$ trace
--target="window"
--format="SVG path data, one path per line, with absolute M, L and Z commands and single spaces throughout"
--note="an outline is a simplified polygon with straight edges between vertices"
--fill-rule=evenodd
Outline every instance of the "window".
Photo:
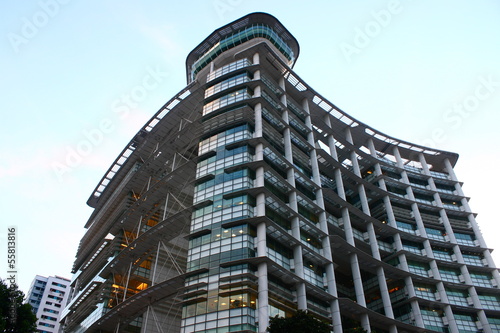
M 435 294 L 437 291 L 436 286 L 432 285 L 420 284 L 414 284 L 414 290 L 416 294 L 416 296 L 422 298 L 430 300 L 436 300 Z
M 433 254 L 435 258 L 436 259 L 446 261 L 452 261 L 452 253 L 450 249 L 441 248 L 437 248 L 433 247 Z
M 459 332 L 464 333 L 474 333 L 478 331 L 478 329 L 475 323 L 477 321 L 477 317 L 475 315 L 465 314 L 455 314 L 454 316 Z
M 445 235 L 447 234 L 442 230 L 435 229 L 426 227 L 425 229 L 427 234 L 428 239 L 432 239 L 444 242 L 446 241 Z
M 436 331 L 441 332 L 447 332 L 447 328 L 444 327 L 444 324 L 442 318 L 443 314 L 442 311 L 434 309 L 422 308 L 424 309 L 421 309 L 422 318 L 425 326 L 425 328 Z
M 492 276 L 492 275 L 488 273 L 470 272 L 470 276 L 473 284 L 479 286 L 487 287 L 491 288 L 492 286 L 491 282 Z
M 422 251 L 423 247 L 422 243 L 418 243 L 405 240 L 402 241 L 403 248 L 404 250 L 420 255 L 422 254 Z
M 470 265 L 483 266 L 483 262 L 482 260 L 483 258 L 481 254 L 473 253 L 469 253 L 463 252 L 462 255 L 465 263 Z
M 251 79 L 248 75 L 248 73 L 243 73 L 237 75 L 218 83 L 213 86 L 210 87 L 205 90 L 205 98 L 207 98 L 226 89 L 230 88 L 239 84 L 247 82 L 251 80 Z
M 469 306 L 466 298 L 470 296 L 466 290 L 448 289 L 447 288 L 446 293 L 450 304 L 465 306 Z
M 481 304 L 484 308 L 492 310 L 498 310 L 500 307 L 500 296 L 498 295 L 492 295 L 482 294 L 484 295 L 479 294 L 478 296 L 481 302 Z
M 474 235 L 469 234 L 455 233 L 455 237 L 458 244 L 469 246 L 475 246 L 475 239 Z
M 217 99 L 206 104 L 203 108 L 203 114 L 204 116 L 213 112 L 221 108 L 234 103 L 248 99 L 252 98 L 253 92 L 247 88 L 243 88 L 245 89 L 240 89 L 229 93 Z
M 411 273 L 426 277 L 428 276 L 428 272 L 430 269 L 429 265 L 426 263 L 412 261 L 408 261 L 408 268 Z
M 442 280 L 445 281 L 456 283 L 460 283 L 461 282 L 459 277 L 460 273 L 458 270 L 450 268 L 439 268 L 439 272 Z
M 417 229 L 417 226 L 414 224 L 398 221 L 396 221 L 397 227 L 398 229 L 408 233 L 415 234 L 415 230 Z

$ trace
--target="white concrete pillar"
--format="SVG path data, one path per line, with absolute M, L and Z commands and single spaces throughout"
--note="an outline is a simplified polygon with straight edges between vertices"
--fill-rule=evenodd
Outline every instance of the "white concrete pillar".
M 253 61 L 252 61 L 254 65 L 259 64 L 260 64 L 260 60 L 259 53 L 255 53 L 253 56 Z
M 269 325 L 269 309 L 268 282 L 268 278 L 267 263 L 261 263 L 258 267 L 257 273 L 258 277 L 258 300 L 257 304 L 258 322 L 258 332 L 266 332 L 266 330 Z

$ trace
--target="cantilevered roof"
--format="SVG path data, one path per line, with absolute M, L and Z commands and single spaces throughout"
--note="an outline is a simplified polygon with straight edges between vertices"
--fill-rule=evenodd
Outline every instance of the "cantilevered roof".
M 222 40 L 248 27 L 260 24 L 270 27 L 292 50 L 294 57 L 293 63 L 298 58 L 299 52 L 299 44 L 293 35 L 282 25 L 280 21 L 270 14 L 259 12 L 249 14 L 226 25 L 214 31 L 203 41 L 188 54 L 186 61 L 186 72 L 188 85 L 192 81 L 191 74 L 192 67 L 195 62 L 209 51 Z

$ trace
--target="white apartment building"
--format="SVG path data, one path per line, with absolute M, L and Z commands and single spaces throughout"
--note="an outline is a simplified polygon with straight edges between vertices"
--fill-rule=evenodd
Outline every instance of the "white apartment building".
M 59 276 L 53 276 L 45 277 L 37 275 L 33 281 L 27 296 L 26 302 L 32 306 L 33 310 L 37 317 L 37 330 L 41 333 L 51 333 L 60 332 L 59 318 L 62 310 L 66 304 L 69 294 L 70 286 L 70 280 Z

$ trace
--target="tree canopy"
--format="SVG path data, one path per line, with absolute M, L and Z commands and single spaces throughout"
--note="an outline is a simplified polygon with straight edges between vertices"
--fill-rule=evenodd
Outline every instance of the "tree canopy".
M 8 287 L 4 280 L 0 280 L 0 332 L 32 333 L 37 332 L 36 327 L 36 323 L 37 319 L 35 315 L 32 311 L 31 305 L 27 304 L 23 304 L 24 295 L 22 291 L 19 290 L 15 284 Z
M 285 318 L 276 316 L 270 319 L 270 324 L 267 330 L 270 333 L 330 333 L 330 325 L 317 319 L 311 315 L 304 311 L 299 310 L 291 317 Z

